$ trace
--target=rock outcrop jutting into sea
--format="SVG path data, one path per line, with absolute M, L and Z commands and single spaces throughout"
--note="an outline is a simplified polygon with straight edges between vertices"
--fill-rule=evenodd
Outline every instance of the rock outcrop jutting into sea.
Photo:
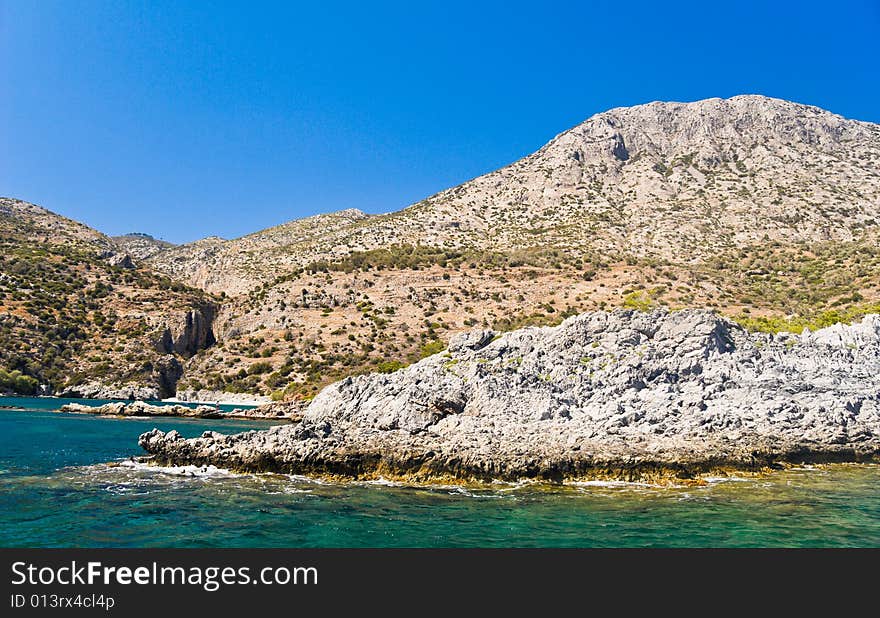
M 759 469 L 782 462 L 869 461 L 880 453 L 880 316 L 870 315 L 854 325 L 839 325 L 799 335 L 752 334 L 709 310 L 639 312 L 620 310 L 576 315 L 556 327 L 527 328 L 501 335 L 486 329 L 455 336 L 447 350 L 394 373 L 348 377 L 324 389 L 307 408 L 300 424 L 227 436 L 212 432 L 190 440 L 156 430 L 141 435 L 140 445 L 162 463 L 212 465 L 239 470 L 341 475 L 362 478 L 385 476 L 418 480 L 559 479 L 590 477 L 646 478 L 654 476 L 687 476 L 727 469 Z
M 87 405 L 76 403 L 66 403 L 58 411 L 73 413 L 123 417 L 188 417 L 210 419 L 236 419 L 298 421 L 302 418 L 296 406 L 288 405 L 282 407 L 277 404 L 271 404 L 252 409 L 243 409 L 237 408 L 230 411 L 221 411 L 218 407 L 207 405 L 200 405 L 193 407 L 178 404 L 164 405 L 157 405 L 149 404 L 143 401 L 135 401 L 129 402 L 120 401 L 97 405 Z

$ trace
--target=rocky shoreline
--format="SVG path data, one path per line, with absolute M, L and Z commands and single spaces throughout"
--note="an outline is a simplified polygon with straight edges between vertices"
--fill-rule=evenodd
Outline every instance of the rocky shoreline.
M 67 398 L 90 399 L 114 399 L 143 401 L 148 400 L 158 400 L 162 397 L 158 387 L 142 384 L 114 385 L 107 385 L 96 382 L 89 382 L 75 387 L 66 388 L 50 394 L 58 397 Z
M 219 391 L 202 390 L 198 391 L 188 390 L 177 390 L 174 397 L 163 397 L 159 389 L 147 384 L 108 385 L 96 382 L 87 383 L 60 391 L 55 396 L 67 398 L 90 399 L 105 399 L 143 401 L 160 401 L 175 404 L 201 404 L 210 406 L 227 405 L 261 406 L 271 403 L 270 397 L 243 393 L 231 393 Z
M 195 408 L 183 405 L 153 405 L 140 401 L 132 402 L 113 402 L 97 406 L 74 403 L 69 403 L 62 406 L 59 411 L 64 412 L 111 416 L 136 417 L 185 417 L 209 419 L 283 420 L 293 422 L 300 421 L 301 415 L 296 410 L 290 407 L 281 408 L 277 406 L 264 406 L 252 409 L 237 409 L 227 412 L 213 406 L 200 405 Z
M 190 403 L 210 405 L 250 405 L 259 406 L 271 403 L 271 398 L 267 396 L 262 396 L 245 393 L 231 393 L 222 391 L 204 390 L 194 390 L 178 389 L 174 397 L 162 400 L 171 403 Z
M 143 434 L 138 441 L 157 463 L 211 465 L 241 471 L 266 471 L 357 478 L 402 478 L 419 481 L 560 480 L 586 478 L 614 478 L 631 481 L 683 478 L 741 470 L 758 471 L 787 464 L 878 461 L 880 453 L 880 315 L 867 316 L 860 323 L 795 334 L 753 334 L 708 310 L 638 312 L 620 310 L 576 315 L 557 327 L 529 328 L 500 335 L 486 329 L 453 337 L 448 350 L 397 372 L 347 378 L 324 389 L 304 412 L 301 423 L 232 435 L 207 432 L 195 440 L 156 430 Z

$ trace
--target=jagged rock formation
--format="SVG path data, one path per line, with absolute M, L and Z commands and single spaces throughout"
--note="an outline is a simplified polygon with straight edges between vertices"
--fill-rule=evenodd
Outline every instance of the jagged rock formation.
M 106 384 L 100 381 L 90 380 L 70 386 L 63 386 L 51 394 L 61 397 L 70 398 L 101 399 L 143 400 L 160 400 L 167 392 L 167 385 L 158 385 L 150 384 L 149 380 L 145 379 L 140 382 L 125 381 L 127 382 Z
M 59 411 L 64 412 L 100 415 L 145 417 L 150 416 L 193 417 L 215 419 L 224 416 L 218 408 L 210 406 L 198 406 L 194 408 L 182 405 L 154 405 L 148 404 L 143 401 L 135 401 L 131 403 L 119 402 L 113 402 L 97 406 L 69 403 L 62 406 Z
M 159 461 L 177 464 L 211 464 L 227 468 L 371 477 L 381 475 L 416 478 L 504 479 L 614 476 L 632 479 L 664 473 L 685 476 L 727 468 L 754 469 L 782 462 L 871 460 L 880 454 L 880 316 L 872 315 L 851 326 L 838 325 L 812 333 L 776 335 L 752 334 L 707 310 L 639 312 L 618 310 L 573 316 L 557 327 L 528 328 L 501 335 L 483 329 L 454 338 L 447 350 L 397 372 L 347 378 L 323 390 L 306 409 L 300 425 L 227 436 L 211 432 L 190 441 L 154 430 L 141 436 L 140 444 Z
M 167 354 L 176 353 L 186 358 L 190 357 L 200 350 L 206 349 L 216 342 L 212 327 L 216 310 L 213 304 L 207 303 L 201 306 L 193 308 L 175 317 L 161 334 L 157 347 L 159 351 Z
M 107 252 L 101 255 L 100 257 L 104 258 L 110 266 L 126 269 L 134 269 L 135 266 L 131 256 L 126 253 Z

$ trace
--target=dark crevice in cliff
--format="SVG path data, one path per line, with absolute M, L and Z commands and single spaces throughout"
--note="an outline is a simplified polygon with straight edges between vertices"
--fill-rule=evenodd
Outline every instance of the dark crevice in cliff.
M 178 322 L 168 325 L 163 331 L 157 344 L 159 351 L 168 354 L 175 354 L 185 358 L 190 358 L 199 351 L 210 347 L 216 343 L 216 338 L 213 331 L 213 323 L 218 309 L 213 303 L 205 303 L 188 311 L 181 316 Z

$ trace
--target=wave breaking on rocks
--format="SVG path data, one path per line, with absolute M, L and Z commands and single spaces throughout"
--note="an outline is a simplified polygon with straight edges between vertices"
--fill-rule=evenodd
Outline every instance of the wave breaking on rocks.
M 772 335 L 750 332 L 708 310 L 638 312 L 621 310 L 581 314 L 555 327 L 533 327 L 502 334 L 484 329 L 455 336 L 447 350 L 396 372 L 346 378 L 319 392 L 297 424 L 231 435 L 208 432 L 193 440 L 155 430 L 141 435 L 139 443 L 160 464 L 213 466 L 241 471 L 266 471 L 359 478 L 398 477 L 421 481 L 610 478 L 633 480 L 663 477 L 685 478 L 728 470 L 759 470 L 787 463 L 876 461 L 880 452 L 880 316 L 872 315 L 853 325 L 837 325 L 814 332 Z

